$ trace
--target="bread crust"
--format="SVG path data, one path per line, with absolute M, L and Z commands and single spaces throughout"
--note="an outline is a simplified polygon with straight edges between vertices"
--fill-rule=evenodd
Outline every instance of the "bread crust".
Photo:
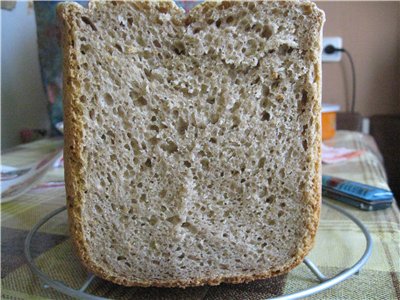
M 321 132 L 312 147 L 315 155 L 311 158 L 314 162 L 315 174 L 312 194 L 308 194 L 307 201 L 314 212 L 312 219 L 307 223 L 308 235 L 303 236 L 302 245 L 291 262 L 279 268 L 256 274 L 234 274 L 227 276 L 196 278 L 189 278 L 182 280 L 145 280 L 141 281 L 131 280 L 113 275 L 109 271 L 104 269 L 92 260 L 88 252 L 88 246 L 84 236 L 82 213 L 85 189 L 82 147 L 83 129 L 82 104 L 79 100 L 80 96 L 80 83 L 78 79 L 78 65 L 76 59 L 78 53 L 74 46 L 74 29 L 73 15 L 85 10 L 80 5 L 72 3 L 60 3 L 57 8 L 57 14 L 63 22 L 63 31 L 64 71 L 63 75 L 64 93 L 64 126 L 65 144 L 64 148 L 65 168 L 65 176 L 70 235 L 81 262 L 88 270 L 97 276 L 114 283 L 126 286 L 155 287 L 178 287 L 182 288 L 206 285 L 218 285 L 222 283 L 229 283 L 238 284 L 285 274 L 301 263 L 313 246 L 319 220 L 321 200 Z M 318 102 L 316 108 L 318 115 L 320 111 L 321 87 L 321 68 L 320 63 L 315 74 L 317 78 L 318 88 L 315 94 Z M 322 36 L 322 27 L 325 19 L 323 12 L 318 9 L 314 3 L 305 2 L 318 12 L 315 20 L 320 26 L 320 31 Z M 314 122 L 317 128 L 321 131 L 320 117 L 315 117 Z M 206 1 L 195 8 L 206 6 L 212 7 L 216 5 Z M 318 58 L 321 45 L 320 43 L 318 49 L 314 49 L 313 54 Z M 173 1 L 168 1 L 173 9 L 178 9 Z

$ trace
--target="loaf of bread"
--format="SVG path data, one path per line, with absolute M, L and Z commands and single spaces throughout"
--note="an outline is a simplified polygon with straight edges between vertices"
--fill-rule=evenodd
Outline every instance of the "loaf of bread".
M 196 6 L 188 15 L 172 1 L 147 2 L 93 1 L 87 9 L 73 3 L 61 4 L 57 12 L 63 21 L 65 138 L 65 177 L 71 234 L 83 264 L 96 275 L 116 283 L 128 286 L 184 287 L 210 284 L 246 282 L 286 273 L 300 263 L 312 247 L 319 220 L 320 202 L 320 161 L 321 33 L 325 15 L 312 3 L 307 1 L 235 2 L 206 2 Z

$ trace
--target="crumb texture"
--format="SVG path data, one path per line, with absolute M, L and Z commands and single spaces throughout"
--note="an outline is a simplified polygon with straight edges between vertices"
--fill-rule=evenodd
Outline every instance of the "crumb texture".
M 66 135 L 71 139 L 79 139 L 81 163 L 79 167 L 81 195 L 79 217 L 85 249 L 95 269 L 103 270 L 112 278 L 123 278 L 125 284 L 145 284 L 149 282 L 188 281 L 200 278 L 227 278 L 278 273 L 297 263 L 309 248 L 315 233 L 319 210 L 320 78 L 320 38 L 323 15 L 311 2 L 240 2 L 204 3 L 186 15 L 171 2 L 92 2 L 88 10 L 71 4 L 64 5 L 64 19 L 71 27 L 73 57 L 76 62 L 76 96 L 67 105 L 80 108 L 74 111 L 81 121 L 82 136 Z

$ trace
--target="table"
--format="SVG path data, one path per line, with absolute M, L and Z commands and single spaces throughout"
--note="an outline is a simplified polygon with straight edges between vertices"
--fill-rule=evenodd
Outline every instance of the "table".
M 15 200 L 1 205 L 2 299 L 71 299 L 51 288 L 47 288 L 30 272 L 23 255 L 23 242 L 28 232 L 37 221 L 53 210 L 65 205 L 65 188 L 55 185 L 47 185 L 46 182 L 63 182 L 63 168 L 57 168 L 50 171 L 36 188 Z M 326 199 L 325 200 L 343 207 L 364 222 L 368 228 L 374 240 L 372 256 L 359 274 L 333 288 L 311 297 L 309 299 L 400 299 L 400 212 L 396 204 L 386 210 L 367 212 Z M 287 275 L 248 284 L 232 285 L 225 284 L 214 287 L 202 287 L 182 289 L 129 288 L 121 287 L 96 278 L 87 291 L 103 297 L 123 299 L 262 299 L 292 292 L 315 285 L 315 278 L 302 263 Z M 356 225 L 330 208 L 322 206 L 321 221 L 316 239 L 316 245 L 308 257 L 312 259 L 326 275 L 333 275 L 348 266 L 354 264 L 364 251 L 365 245 L 364 237 Z M 68 283 L 71 287 L 78 288 L 85 281 L 87 274 L 74 254 L 68 233 L 66 213 L 62 213 L 47 224 L 38 232 L 32 244 L 33 254 L 39 267 L 54 278 Z M 323 166 L 323 173 L 382 187 L 388 188 L 385 174 L 379 152 L 372 138 L 360 133 L 345 131 L 338 131 L 336 137 L 326 142 L 329 146 L 344 146 L 350 148 L 367 150 L 361 156 L 340 164 Z M 61 142 L 56 140 L 43 140 L 16 148 L 2 156 L 2 163 L 15 166 L 34 161 L 45 153 L 53 151 Z

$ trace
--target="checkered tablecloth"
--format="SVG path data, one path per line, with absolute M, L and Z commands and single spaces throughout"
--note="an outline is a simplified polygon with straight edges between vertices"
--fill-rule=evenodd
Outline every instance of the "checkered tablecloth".
M 44 216 L 55 209 L 66 204 L 64 187 L 54 183 L 63 183 L 63 168 L 51 169 L 37 187 L 13 201 L 1 205 L 1 255 L 2 299 L 68 299 L 70 298 L 50 288 L 45 288 L 42 282 L 31 273 L 26 263 L 23 253 L 23 242 L 29 230 Z M 386 210 L 371 212 L 365 212 L 343 204 L 339 204 L 364 222 L 373 237 L 374 244 L 371 258 L 359 274 L 326 291 L 309 298 L 311 299 L 400 299 L 400 213 L 396 204 Z M 214 287 L 204 287 L 180 289 L 136 288 L 121 287 L 96 278 L 87 291 L 100 296 L 117 299 L 264 299 L 287 293 L 291 293 L 315 285 L 317 280 L 302 263 L 287 275 L 246 284 L 232 285 L 225 284 Z M 356 225 L 332 209 L 322 206 L 321 221 L 316 240 L 316 245 L 309 256 L 327 276 L 333 275 L 356 262 L 365 249 L 365 238 Z M 62 213 L 46 224 L 35 237 L 32 244 L 32 252 L 38 266 L 52 278 L 65 282 L 71 287 L 78 288 L 86 280 L 87 274 L 74 254 L 68 234 L 66 213 Z M 373 140 L 369 137 L 358 133 L 339 131 L 334 139 L 327 142 L 328 145 L 367 150 L 362 155 L 347 162 L 323 167 L 323 173 L 387 188 L 386 178 L 379 153 Z M 19 166 L 36 160 L 60 146 L 60 141 L 50 140 L 42 140 L 19 148 L 2 155 L 2 164 Z

